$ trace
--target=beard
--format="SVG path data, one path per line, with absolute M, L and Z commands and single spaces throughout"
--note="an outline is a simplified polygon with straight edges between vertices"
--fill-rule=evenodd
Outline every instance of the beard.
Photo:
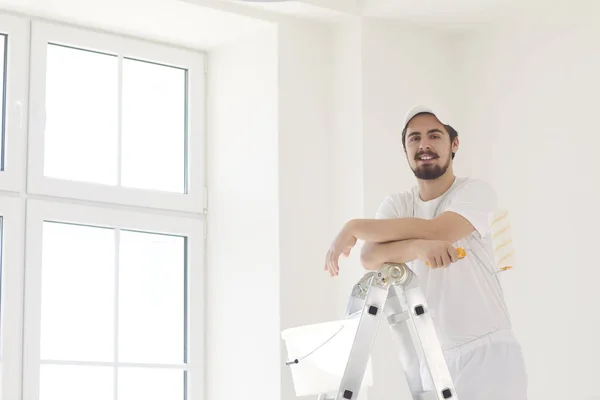
M 448 157 L 448 160 L 445 165 L 442 166 L 434 164 L 429 164 L 418 166 L 414 168 L 411 166 L 412 171 L 417 179 L 426 180 L 433 180 L 438 178 L 445 174 L 449 166 L 451 161 L 451 157 Z M 418 153 L 415 157 L 415 159 L 421 156 L 424 153 Z M 426 153 L 434 156 L 437 157 L 437 155 L 429 153 Z

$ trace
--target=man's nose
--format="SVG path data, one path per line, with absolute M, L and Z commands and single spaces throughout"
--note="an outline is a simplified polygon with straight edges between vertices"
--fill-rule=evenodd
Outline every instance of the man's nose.
M 431 144 L 429 140 L 430 139 L 422 139 L 420 143 L 419 149 L 422 150 L 431 149 Z

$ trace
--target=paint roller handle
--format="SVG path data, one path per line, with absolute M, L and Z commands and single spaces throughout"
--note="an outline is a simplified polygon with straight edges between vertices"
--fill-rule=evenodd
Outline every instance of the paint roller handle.
M 459 247 L 457 248 L 456 249 L 457 253 L 457 257 L 458 259 L 462 259 L 462 258 L 466 257 L 466 251 L 464 248 L 460 247 Z M 429 262 L 426 262 L 427 267 L 428 266 L 431 266 Z

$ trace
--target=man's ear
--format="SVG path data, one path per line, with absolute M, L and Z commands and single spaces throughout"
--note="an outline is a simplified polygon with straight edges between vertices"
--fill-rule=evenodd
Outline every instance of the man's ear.
M 455 153 L 458 151 L 459 147 L 459 138 L 457 137 L 455 138 L 454 139 L 452 145 L 452 152 Z

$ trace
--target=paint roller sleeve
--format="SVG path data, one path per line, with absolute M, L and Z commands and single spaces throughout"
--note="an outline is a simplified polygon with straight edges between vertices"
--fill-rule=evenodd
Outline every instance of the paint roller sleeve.
M 492 243 L 495 263 L 495 270 L 500 271 L 505 271 L 514 267 L 515 265 L 515 253 L 512 240 L 512 231 L 509 219 L 509 215 L 507 210 L 497 210 L 490 215 L 490 223 Z

